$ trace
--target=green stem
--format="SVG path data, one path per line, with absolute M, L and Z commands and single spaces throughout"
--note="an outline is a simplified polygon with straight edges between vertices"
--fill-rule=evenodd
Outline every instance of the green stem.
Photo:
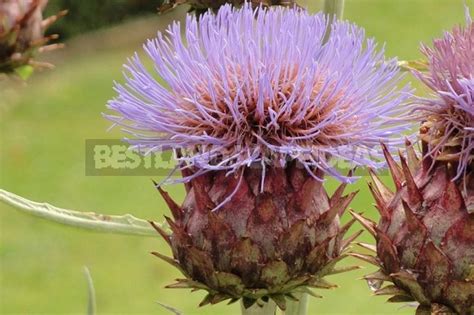
M 334 16 L 338 19 L 342 19 L 343 15 L 344 7 L 345 0 L 325 0 L 323 10 L 324 13 L 330 15 L 331 17 L 335 17 Z
M 285 312 L 284 311 L 284 315 L 306 315 L 308 311 L 308 294 L 302 293 L 297 293 L 299 294 L 294 294 L 298 301 L 287 301 L 287 308 Z
M 62 224 L 96 231 L 123 234 L 127 234 L 145 236 L 157 236 L 158 234 L 151 226 L 149 222 L 145 220 L 137 218 L 129 214 L 121 216 L 106 215 L 89 212 L 83 212 L 59 208 L 46 203 L 41 203 L 32 201 L 7 191 L 0 189 L 0 201 L 13 207 L 25 213 L 29 214 Z
M 341 19 L 343 18 L 344 6 L 345 0 L 325 0 L 323 10 L 324 13 L 329 16 L 329 19 L 328 28 L 325 35 L 323 42 L 325 43 L 329 39 L 331 28 L 331 26 L 334 21 L 334 19 Z
M 247 309 L 244 307 L 243 303 L 241 303 L 241 307 L 242 315 L 276 315 L 276 311 L 277 307 L 275 303 L 271 300 L 267 303 L 266 303 L 261 307 L 256 303 L 251 307 Z

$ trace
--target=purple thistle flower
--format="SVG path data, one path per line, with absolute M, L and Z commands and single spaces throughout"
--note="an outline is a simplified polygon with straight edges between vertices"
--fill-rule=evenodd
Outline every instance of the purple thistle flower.
M 474 155 L 474 24 L 469 14 L 468 8 L 466 8 L 466 15 L 467 25 L 463 27 L 457 27 L 451 32 L 446 32 L 443 38 L 434 40 L 432 48 L 422 45 L 422 51 L 429 60 L 429 74 L 415 73 L 434 93 L 435 98 L 431 99 L 421 98 L 419 109 L 422 119 L 426 120 L 421 131 L 422 139 L 428 143 L 429 150 L 428 154 L 435 159 L 454 162 L 457 166 L 457 172 L 454 181 L 465 175 Z
M 409 98 L 408 87 L 398 88 L 401 78 L 396 60 L 385 61 L 383 50 L 378 51 L 374 39 L 366 39 L 364 30 L 350 23 L 337 21 L 332 25 L 330 38 L 324 43 L 328 20 L 323 14 L 312 15 L 301 9 L 274 8 L 253 10 L 249 4 L 240 9 L 223 6 L 216 15 L 207 12 L 199 20 L 188 14 L 183 40 L 179 22 L 170 26 L 165 35 L 159 32 L 157 39 L 149 40 L 143 47 L 154 64 L 155 73 L 148 72 L 136 53 L 126 66 L 126 85 L 116 84 L 117 97 L 108 103 L 108 107 L 119 115 L 107 117 L 133 135 L 135 139 L 128 139 L 134 148 L 147 152 L 170 148 L 178 153 L 177 158 L 183 168 L 192 167 L 200 170 L 194 176 L 213 170 L 221 170 L 237 174 L 241 168 L 255 164 L 283 168 L 288 160 L 296 160 L 315 177 L 318 170 L 328 173 L 343 181 L 350 180 L 335 170 L 330 161 L 332 157 L 357 165 L 378 168 L 383 165 L 379 150 L 375 149 L 382 141 L 395 147 L 404 144 L 401 134 L 410 128 L 408 120 L 402 117 L 411 109 L 402 105 Z

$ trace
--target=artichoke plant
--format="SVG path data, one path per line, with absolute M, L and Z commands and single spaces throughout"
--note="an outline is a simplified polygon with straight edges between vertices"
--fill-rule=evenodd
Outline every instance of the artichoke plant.
M 47 64 L 36 62 L 33 59 L 34 55 L 39 52 L 55 49 L 62 46 L 58 44 L 47 45 L 50 40 L 58 38 L 56 35 L 48 36 L 44 35 L 46 28 L 67 12 L 64 11 L 55 16 L 43 20 L 42 13 L 47 4 L 48 0 L 2 0 L 0 3 L 0 73 L 11 73 L 17 70 L 21 67 L 30 66 L 47 66 Z
M 246 308 L 272 300 L 282 309 L 301 292 L 310 292 L 308 288 L 333 288 L 323 276 L 343 271 L 334 264 L 345 256 L 348 245 L 355 237 L 342 238 L 353 222 L 341 227 L 339 219 L 355 194 L 343 195 L 345 184 L 354 178 L 340 173 L 331 162 L 336 158 L 357 165 L 381 166 L 377 151 L 371 150 L 381 141 L 387 141 L 394 149 L 401 144 L 397 134 L 409 129 L 409 123 L 397 117 L 406 109 L 407 88 L 397 88 L 400 78 L 396 60 L 386 61 L 372 39 L 366 40 L 362 29 L 350 23 L 338 21 L 332 24 L 331 35 L 327 38 L 327 17 L 321 14 L 311 15 L 303 9 L 278 7 L 253 9 L 249 3 L 239 9 L 225 4 L 216 15 L 209 12 L 199 17 L 188 15 L 183 39 L 179 23 L 173 24 L 167 32 L 147 42 L 144 48 L 154 64 L 155 73 L 150 73 L 136 54 L 126 66 L 126 85 L 116 84 L 117 97 L 107 104 L 116 115 L 106 116 L 134 136 L 129 141 L 132 147 L 145 152 L 173 149 L 182 178 L 169 177 L 164 183 L 184 183 L 187 193 L 183 204 L 174 201 L 158 186 L 174 217 L 168 218 L 171 234 L 155 226 L 172 248 L 173 258 L 154 253 L 178 268 L 185 277 L 169 287 L 200 289 L 209 291 L 202 304 L 242 300 Z M 325 173 L 344 182 L 330 198 L 323 186 Z M 157 82 L 155 75 L 163 79 Z
M 177 22 L 143 47 L 154 64 L 155 74 L 148 71 L 136 54 L 126 66 L 126 84 L 116 84 L 117 97 L 107 104 L 115 114 L 106 116 L 133 136 L 128 140 L 134 148 L 146 152 L 170 150 L 174 152 L 181 178 L 170 177 L 156 186 L 173 215 L 167 219 L 170 231 L 155 223 L 150 223 L 170 246 L 173 257 L 152 253 L 180 270 L 184 277 L 168 287 L 208 291 L 201 305 L 241 301 L 245 309 L 274 303 L 283 310 L 303 294 L 317 295 L 311 288 L 333 288 L 324 276 L 355 269 L 351 267 L 337 268 L 336 263 L 347 256 L 349 244 L 359 235 L 344 236 L 356 219 L 376 238 L 377 245 L 360 244 L 376 256 L 350 253 L 377 266 L 379 270 L 365 277 L 377 295 L 390 295 L 390 302 L 418 302 L 417 314 L 474 314 L 474 141 L 474 24 L 468 14 L 467 27 L 459 27 L 422 50 L 429 61 L 430 73 L 415 73 L 434 92 L 434 98 L 418 99 L 416 107 L 407 104 L 408 87 L 399 88 L 401 78 L 396 60 L 386 60 L 372 39 L 366 39 L 363 29 L 347 22 L 335 21 L 321 14 L 313 15 L 297 7 L 293 1 L 176 1 L 168 4 L 189 3 L 201 16 L 188 15 L 183 39 L 181 25 Z M 56 18 L 42 21 L 42 12 L 47 0 L 7 1 L 0 3 L 0 72 L 11 72 L 25 65 L 31 65 L 34 52 L 56 46 L 41 48 L 52 37 L 44 37 L 44 28 Z M 142 220 L 127 216 L 107 216 L 71 211 L 33 202 L 1 190 L 0 197 L 16 207 L 52 220 L 86 228 L 144 235 L 150 235 L 150 227 Z M 339 220 L 356 193 L 344 194 L 345 186 L 355 178 L 340 172 L 334 164 L 335 159 L 371 168 L 371 189 L 381 216 L 377 224 L 352 211 L 354 219 L 343 226 Z M 392 153 L 403 145 L 399 135 L 411 128 L 405 112 L 419 112 L 422 158 L 418 157 L 412 144 L 408 142 L 398 164 Z M 374 174 L 383 156 L 388 164 L 395 186 L 394 193 Z M 175 202 L 161 186 L 167 183 L 183 183 L 187 192 L 183 203 Z M 329 175 L 343 182 L 331 197 L 324 187 L 324 181 Z M 386 143 L 381 153 L 374 149 L 381 142 Z M 334 2 L 334 10 L 343 8 Z
M 435 99 L 418 99 L 420 116 L 423 120 L 420 132 L 423 157 L 419 158 L 411 144 L 407 145 L 407 158 L 400 156 L 401 164 L 397 164 L 385 147 L 385 153 L 395 186 L 395 192 L 390 191 L 374 174 L 371 189 L 382 220 L 377 224 L 354 213 L 355 217 L 373 234 L 377 242 L 375 258 L 363 255 L 355 255 L 378 266 L 380 270 L 366 277 L 376 294 L 389 294 L 391 302 L 416 301 L 419 305 L 416 314 L 454 314 L 469 315 L 474 314 L 474 167 L 473 163 L 474 145 L 474 24 L 469 16 L 466 28 L 459 27 L 434 42 L 433 49 L 423 46 L 422 50 L 429 61 L 430 72 L 426 74 L 416 73 L 434 93 Z M 382 287 L 384 281 L 394 284 Z
M 409 87 L 401 87 L 397 60 L 387 60 L 359 27 L 321 14 L 311 15 L 291 1 L 241 1 L 169 0 L 169 7 L 187 2 L 199 15 L 188 15 L 183 39 L 180 23 L 172 24 L 166 33 L 148 41 L 144 48 L 154 65 L 155 73 L 148 71 L 136 54 L 126 66 L 126 84 L 116 84 L 117 97 L 107 104 L 115 114 L 106 117 L 132 134 L 131 147 L 144 152 L 173 150 L 181 178 L 170 177 L 156 186 L 172 213 L 166 220 L 170 229 L 129 216 L 112 216 L 72 211 L 34 202 L 0 189 L 0 199 L 24 211 L 58 222 L 95 230 L 143 235 L 155 234 L 151 226 L 168 242 L 173 258 L 157 252 L 152 253 L 179 269 L 184 277 L 168 287 L 208 291 L 201 305 L 241 301 L 245 310 L 257 306 L 265 308 L 272 303 L 285 311 L 288 301 L 295 301 L 304 294 L 318 296 L 311 288 L 327 289 L 335 286 L 324 279 L 328 275 L 351 270 L 356 267 L 337 268 L 336 263 L 348 255 L 349 244 L 359 235 L 344 236 L 357 220 L 376 238 L 376 246 L 360 244 L 375 255 L 350 254 L 378 266 L 379 270 L 364 277 L 377 295 L 390 295 L 389 302 L 416 302 L 418 315 L 449 314 L 474 315 L 474 24 L 468 13 L 466 27 L 458 27 L 422 50 L 429 62 L 429 74 L 414 73 L 434 93 L 432 98 L 417 99 L 415 107 L 406 103 Z M 11 73 L 22 67 L 36 65 L 32 58 L 36 52 L 57 48 L 59 45 L 46 45 L 54 36 L 45 36 L 44 31 L 59 15 L 43 20 L 42 12 L 48 0 L 3 0 L 0 4 L 0 72 Z M 381 216 L 378 224 L 352 211 L 354 219 L 342 226 L 339 219 L 357 193 L 344 194 L 345 186 L 356 178 L 341 173 L 333 163 L 339 159 L 354 166 L 369 166 L 372 179 L 370 188 Z M 411 142 L 400 140 L 400 135 L 411 129 L 405 112 L 418 113 L 422 156 L 418 156 Z M 183 203 L 175 202 L 161 186 L 167 183 L 183 183 L 187 192 Z M 383 156 L 390 170 L 396 191 L 390 191 L 375 173 Z M 343 183 L 330 195 L 323 186 L 328 174 Z M 342 10 L 343 2 L 327 0 L 325 4 L 335 12 Z M 404 142 L 407 148 L 396 163 L 393 154 Z M 386 143 L 380 153 L 376 148 L 380 142 Z

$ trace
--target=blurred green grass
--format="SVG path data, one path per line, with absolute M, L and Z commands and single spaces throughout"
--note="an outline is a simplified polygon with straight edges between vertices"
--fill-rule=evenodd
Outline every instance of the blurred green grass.
M 6 88 L 0 92 L 1 134 L 1 187 L 35 200 L 48 202 L 66 208 L 115 214 L 130 213 L 140 217 L 158 220 L 169 211 L 153 187 L 149 177 L 85 177 L 84 156 L 85 139 L 122 137 L 118 129 L 106 133 L 110 123 L 101 117 L 106 101 L 113 97 L 112 80 L 121 80 L 121 65 L 148 35 L 155 33 L 153 28 L 137 32 L 128 24 L 107 32 L 102 32 L 72 43 L 61 59 L 56 70 L 36 75 L 26 87 Z M 175 306 L 186 314 L 239 314 L 238 306 L 219 305 L 200 309 L 196 307 L 203 295 L 183 290 L 174 291 L 162 288 L 180 274 L 147 253 L 152 250 L 168 251 L 163 241 L 159 239 L 106 235 L 59 226 L 20 213 L 0 204 L 0 314 L 69 314 L 86 312 L 87 286 L 82 270 L 84 264 L 90 268 L 96 286 L 99 314 L 167 314 L 155 301 Z M 420 41 L 429 42 L 445 30 L 464 21 L 463 0 L 347 0 L 345 17 L 366 28 L 367 34 L 386 44 L 387 55 L 408 59 L 419 58 L 418 46 Z M 340 285 L 339 289 L 321 293 L 325 296 L 322 300 L 311 299 L 310 314 L 414 314 L 412 309 L 399 309 L 401 305 L 387 304 L 384 298 L 372 297 L 365 283 L 357 278 L 373 270 L 371 266 L 362 270 L 332 277 L 333 281 Z M 377 219 L 364 178 L 351 188 L 362 190 L 351 207 Z M 162 29 L 170 20 L 165 17 L 152 17 L 143 24 Z M 172 186 L 167 188 L 175 198 L 182 199 L 183 193 L 182 187 Z M 318 1 L 306 1 L 314 11 L 319 7 Z M 360 239 L 372 242 L 365 233 Z M 335 187 L 335 182 L 328 182 L 328 187 Z M 466 1 L 474 8 L 474 0 Z M 361 264 L 349 259 L 346 263 Z

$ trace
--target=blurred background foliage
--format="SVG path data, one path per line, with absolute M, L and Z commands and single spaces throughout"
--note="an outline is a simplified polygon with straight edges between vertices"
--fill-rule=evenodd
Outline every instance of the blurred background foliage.
M 69 14 L 67 19 L 62 19 L 51 27 L 48 32 L 52 34 L 59 34 L 63 40 L 88 31 L 94 30 L 119 23 L 138 15 L 149 15 L 157 12 L 157 8 L 164 2 L 161 0 L 103 0 L 97 1 L 85 0 L 50 0 L 46 11 L 46 15 L 52 15 L 61 10 L 67 9 Z
M 133 0 L 51 0 L 50 13 L 69 7 L 70 13 L 55 29 L 66 37 L 67 48 L 38 58 L 56 63 L 56 69 L 34 74 L 26 85 L 19 82 L 0 82 L 0 187 L 37 201 L 46 201 L 61 207 L 112 214 L 131 213 L 142 218 L 159 220 L 169 212 L 150 181 L 161 179 L 155 176 L 97 177 L 85 176 L 85 139 L 123 138 L 119 127 L 107 132 L 111 124 L 102 117 L 107 100 L 114 96 L 112 80 L 123 81 L 121 65 L 137 50 L 141 55 L 141 44 L 176 19 L 182 20 L 187 12 L 185 7 L 161 16 L 156 15 L 157 1 Z M 174 306 L 187 314 L 239 314 L 238 305 L 196 308 L 204 293 L 164 289 L 180 273 L 148 254 L 155 249 L 170 254 L 162 239 L 106 235 L 61 226 L 22 214 L 4 205 L 0 205 L 0 314 L 68 314 L 85 313 L 87 304 L 87 283 L 82 271 L 84 265 L 88 266 L 95 282 L 99 314 L 168 314 L 156 301 Z M 388 56 L 403 59 L 419 59 L 419 42 L 429 42 L 454 25 L 464 22 L 464 0 L 347 0 L 345 18 L 365 27 L 368 35 L 385 44 Z M 320 293 L 325 299 L 310 299 L 310 314 L 413 314 L 415 310 L 385 303 L 385 298 L 374 297 L 361 278 L 363 274 L 375 271 L 372 267 L 362 264 L 365 269 L 332 277 L 332 281 L 340 285 L 338 289 Z M 372 203 L 364 177 L 349 189 L 361 191 L 351 207 L 374 219 L 378 217 Z M 175 199 L 183 200 L 184 192 L 181 186 L 168 186 L 168 190 Z M 313 12 L 321 8 L 321 1 L 307 0 L 306 4 Z M 336 183 L 330 180 L 326 183 L 329 190 L 335 189 Z M 419 84 L 414 83 L 419 95 L 426 92 Z M 365 232 L 360 240 L 374 242 Z M 361 264 L 349 258 L 344 264 Z M 466 0 L 469 5 L 474 9 L 474 0 Z M 408 75 L 406 81 L 414 79 Z

